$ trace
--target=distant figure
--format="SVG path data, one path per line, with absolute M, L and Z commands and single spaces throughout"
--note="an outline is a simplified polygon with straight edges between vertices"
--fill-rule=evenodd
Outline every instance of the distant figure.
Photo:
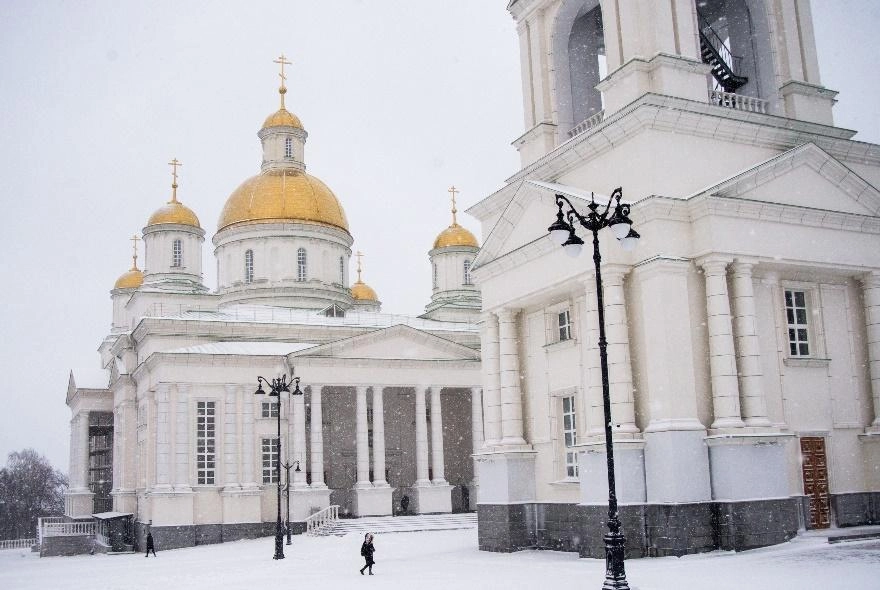
M 145 557 L 148 557 L 151 551 L 155 557 L 156 553 L 154 544 L 154 540 L 151 532 L 148 532 L 146 540 L 146 553 Z
M 465 512 L 470 512 L 470 505 L 469 489 L 467 486 L 463 485 L 461 489 L 462 510 Z
M 403 513 L 406 514 L 408 513 L 408 509 L 410 500 L 408 496 L 409 495 L 403 495 L 401 499 L 401 508 Z
M 369 575 L 373 575 L 372 568 L 375 562 L 374 561 L 373 556 L 375 549 L 373 545 L 373 535 L 366 532 L 364 541 L 361 548 L 361 554 L 365 559 L 365 565 L 360 570 L 361 575 L 363 575 L 365 569 L 369 569 Z

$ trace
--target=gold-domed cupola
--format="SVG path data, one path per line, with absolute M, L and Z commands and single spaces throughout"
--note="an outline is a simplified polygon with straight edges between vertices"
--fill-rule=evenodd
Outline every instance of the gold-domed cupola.
M 449 190 L 452 196 L 452 223 L 438 235 L 433 244 L 434 249 L 456 246 L 472 247 L 477 248 L 479 247 L 477 240 L 471 232 L 457 223 L 457 213 L 455 195 L 459 191 L 453 185 Z
M 172 192 L 171 199 L 166 204 L 155 211 L 150 217 L 147 223 L 147 227 L 163 224 L 171 224 L 186 225 L 198 228 L 201 228 L 198 218 L 192 210 L 181 203 L 177 198 L 177 168 L 183 165 L 175 158 L 169 163 L 173 168 L 173 173 Z
M 263 172 L 278 170 L 305 172 L 304 157 L 304 146 L 307 134 L 300 120 L 297 116 L 286 109 L 285 98 L 287 91 L 284 66 L 291 63 L 283 54 L 273 62 L 280 65 L 280 77 L 281 81 L 279 89 L 280 103 L 279 109 L 267 117 L 257 136 L 262 140 L 263 154 L 263 160 L 261 168 Z
M 144 277 L 143 272 L 137 267 L 137 243 L 140 239 L 137 235 L 133 235 L 131 239 L 133 243 L 133 258 L 132 267 L 118 278 L 114 285 L 114 289 L 136 289 L 143 284 Z
M 362 280 L 362 259 L 363 255 L 359 250 L 356 254 L 357 260 L 357 280 L 351 287 L 351 293 L 355 307 L 369 311 L 379 311 L 381 304 L 375 291 Z

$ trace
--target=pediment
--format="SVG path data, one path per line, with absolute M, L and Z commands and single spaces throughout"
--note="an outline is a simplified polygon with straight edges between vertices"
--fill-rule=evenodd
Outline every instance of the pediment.
M 292 353 L 290 358 L 312 358 L 316 357 L 346 359 L 407 360 L 456 360 L 479 361 L 480 357 L 479 352 L 467 347 L 408 326 L 401 324 Z
M 751 201 L 770 203 L 861 215 L 880 216 L 880 191 L 845 165 L 814 144 L 807 143 L 739 173 L 691 196 L 714 196 L 745 199 Z

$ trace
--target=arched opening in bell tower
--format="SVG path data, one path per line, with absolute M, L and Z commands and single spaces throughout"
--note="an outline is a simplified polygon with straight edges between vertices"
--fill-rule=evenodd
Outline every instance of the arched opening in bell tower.
M 557 121 L 560 142 L 568 139 L 570 130 L 601 112 L 603 108 L 603 96 L 596 86 L 607 73 L 605 54 L 604 28 L 599 0 L 578 0 L 566 2 L 560 7 L 554 27 L 553 44 Z
M 767 13 L 763 0 L 698 0 L 696 4 L 698 19 L 701 59 L 713 68 L 709 78 L 710 85 L 714 90 L 768 100 L 773 97 L 775 85 L 773 59 Z

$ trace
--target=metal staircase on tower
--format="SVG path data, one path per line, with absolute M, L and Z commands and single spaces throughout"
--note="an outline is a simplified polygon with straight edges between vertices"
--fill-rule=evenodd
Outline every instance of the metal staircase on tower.
M 733 55 L 725 42 L 708 21 L 701 17 L 699 30 L 702 62 L 711 66 L 713 76 L 725 93 L 734 93 L 739 88 L 748 82 L 748 78 L 740 74 L 741 57 Z

